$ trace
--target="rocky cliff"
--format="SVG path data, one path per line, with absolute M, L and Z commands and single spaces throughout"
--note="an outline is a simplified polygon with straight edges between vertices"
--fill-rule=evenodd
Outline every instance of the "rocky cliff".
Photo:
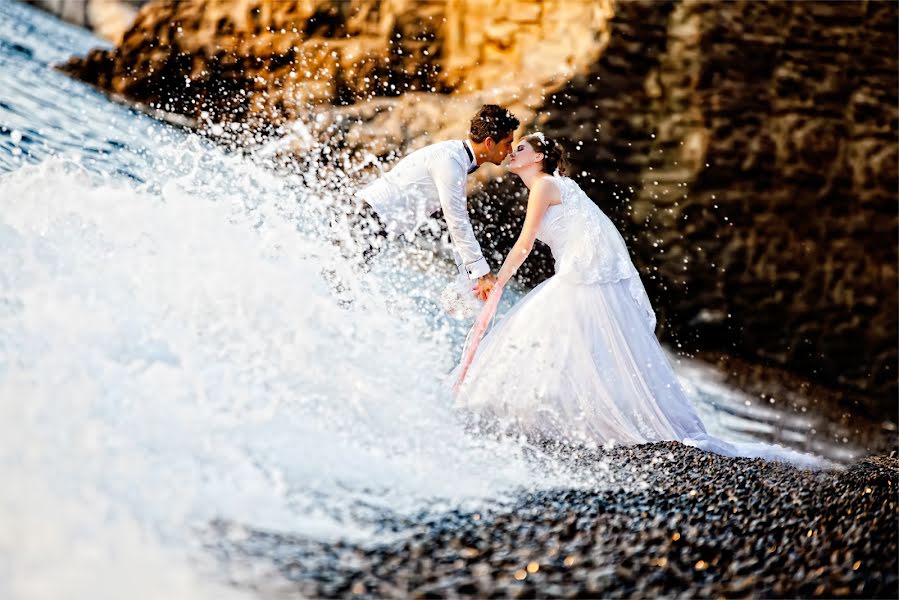
M 895 408 L 897 355 L 897 4 L 884 2 L 779 2 L 671 0 L 590 3 L 577 0 L 512 1 L 497 4 L 479 0 L 304 1 L 155 2 L 144 8 L 118 48 L 71 60 L 65 69 L 110 91 L 203 121 L 250 121 L 261 127 L 317 115 L 344 123 L 339 144 L 383 154 L 438 138 L 463 135 L 469 112 L 484 100 L 506 102 L 527 124 L 567 141 L 576 177 L 625 232 L 664 323 L 663 334 L 684 349 L 729 351 L 759 362 L 781 366 L 840 389 L 863 392 Z M 483 228 L 499 251 L 507 245 L 521 215 L 510 181 L 494 182 L 498 169 L 479 172 L 488 185 L 473 203 L 499 217 Z

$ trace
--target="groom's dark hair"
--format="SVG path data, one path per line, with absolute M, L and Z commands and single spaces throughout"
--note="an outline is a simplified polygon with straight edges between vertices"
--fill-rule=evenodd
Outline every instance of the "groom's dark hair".
M 475 116 L 471 120 L 469 138 L 476 143 L 481 143 L 489 137 L 495 141 L 499 141 L 507 137 L 519 127 L 520 121 L 506 108 L 493 104 L 487 104 L 482 106 Z

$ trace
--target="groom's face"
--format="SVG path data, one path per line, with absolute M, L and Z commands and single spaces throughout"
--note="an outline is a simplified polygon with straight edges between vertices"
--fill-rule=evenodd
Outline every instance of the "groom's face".
M 495 141 L 491 138 L 488 137 L 486 141 L 487 151 L 486 160 L 497 165 L 501 164 L 503 161 L 512 150 L 513 134 L 512 132 L 506 137 L 499 141 Z

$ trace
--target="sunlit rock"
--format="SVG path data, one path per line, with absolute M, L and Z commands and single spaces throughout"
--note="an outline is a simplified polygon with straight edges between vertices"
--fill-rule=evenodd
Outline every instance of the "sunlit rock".
M 31 3 L 71 23 L 91 29 L 100 36 L 116 43 L 120 42 L 124 33 L 129 29 L 135 17 L 139 6 L 145 0 L 31 0 Z

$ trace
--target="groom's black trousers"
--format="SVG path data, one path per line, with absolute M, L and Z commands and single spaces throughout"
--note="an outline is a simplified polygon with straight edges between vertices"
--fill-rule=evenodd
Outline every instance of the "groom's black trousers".
M 365 267 L 385 248 L 388 237 L 385 224 L 371 206 L 366 201 L 354 197 L 352 201 L 339 208 L 330 225 L 334 241 L 349 258 L 358 258 Z

